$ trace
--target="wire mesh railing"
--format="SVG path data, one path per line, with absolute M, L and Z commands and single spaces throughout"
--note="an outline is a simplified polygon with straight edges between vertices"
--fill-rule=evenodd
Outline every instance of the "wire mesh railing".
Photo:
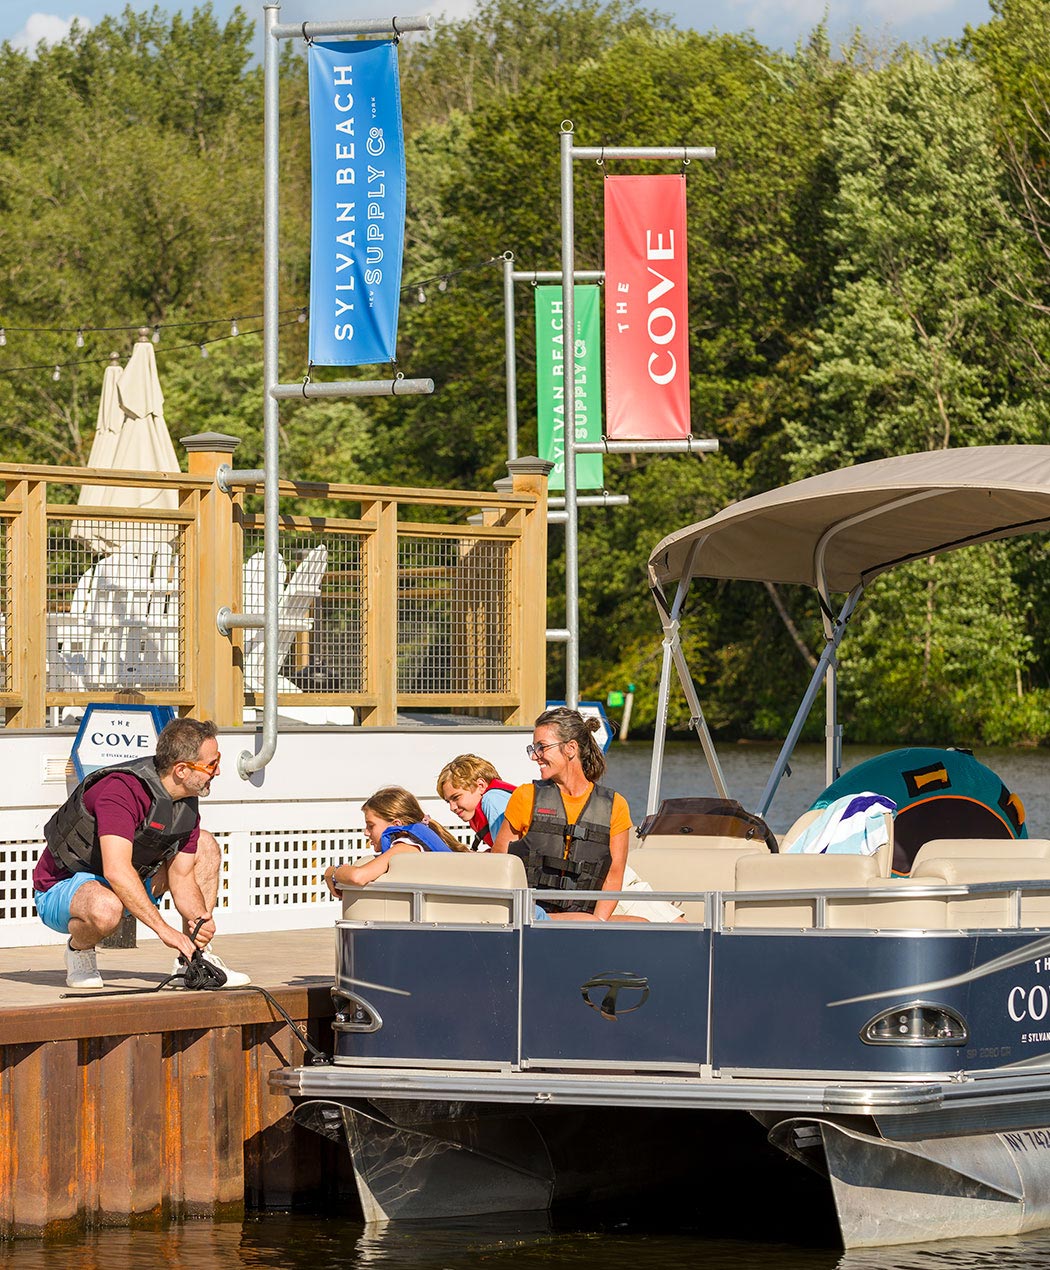
M 281 514 L 277 589 L 278 707 L 306 722 L 396 723 L 398 708 L 464 709 L 512 722 L 528 721 L 543 705 L 546 612 L 545 485 L 495 494 L 281 482 L 281 498 L 309 500 L 311 515 Z M 177 510 L 79 506 L 78 486 L 99 484 L 95 469 L 25 468 L 0 464 L 8 495 L 0 503 L 0 701 L 8 726 L 38 727 L 71 720 L 89 701 L 114 700 L 165 704 L 230 725 L 249 720 L 264 696 L 265 629 L 248 626 L 224 634 L 215 620 L 221 607 L 262 617 L 266 601 L 262 517 L 243 508 L 250 489 L 228 493 L 203 473 L 198 451 L 189 476 L 150 476 L 178 495 Z M 113 474 L 113 483 L 129 485 L 137 474 Z M 458 513 L 481 510 L 467 524 L 455 523 Z M 229 451 L 209 455 L 213 474 Z

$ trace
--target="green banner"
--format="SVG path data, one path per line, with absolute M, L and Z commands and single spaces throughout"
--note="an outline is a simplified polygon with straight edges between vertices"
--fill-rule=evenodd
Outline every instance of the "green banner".
M 539 428 L 539 455 L 555 463 L 549 479 L 549 490 L 565 490 L 564 439 L 565 407 L 564 382 L 565 359 L 568 353 L 564 331 L 562 291 L 561 286 L 538 286 L 534 288 L 537 356 L 537 404 Z M 574 287 L 575 355 L 575 441 L 598 442 L 602 436 L 599 287 L 578 285 Z M 577 490 L 603 489 L 603 463 L 601 454 L 585 454 L 576 457 Z

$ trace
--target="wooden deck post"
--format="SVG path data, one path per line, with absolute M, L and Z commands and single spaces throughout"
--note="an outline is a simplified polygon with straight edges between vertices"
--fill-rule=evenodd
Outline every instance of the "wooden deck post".
M 377 701 L 376 707 L 362 714 L 361 722 L 366 726 L 393 727 L 397 723 L 398 556 L 397 503 L 386 499 L 361 503 L 362 520 L 375 520 L 376 528 L 366 541 L 366 589 L 364 607 L 366 625 L 367 690 Z
M 27 479 L 7 483 L 7 502 L 21 504 L 21 511 L 11 525 L 8 541 L 8 564 L 12 610 L 15 616 L 12 632 L 36 632 L 35 639 L 12 638 L 9 654 L 11 669 L 10 688 L 21 694 L 22 705 L 6 709 L 6 725 L 24 728 L 43 728 L 46 722 L 47 547 L 46 484 L 45 480 Z
M 518 557 L 514 574 L 515 637 L 511 645 L 518 650 L 517 666 L 519 707 L 504 722 L 528 726 L 544 710 L 546 703 L 547 554 L 547 513 L 548 479 L 554 463 L 534 456 L 524 456 L 507 462 L 514 493 L 529 493 L 537 496 L 533 508 L 512 515 L 522 517 L 522 533 L 517 548 Z
M 186 572 L 187 616 L 187 664 L 196 666 L 196 717 L 213 720 L 218 726 L 239 726 L 243 721 L 244 692 L 242 667 L 234 655 L 234 641 L 219 632 L 215 618 L 220 607 L 241 608 L 242 567 L 240 538 L 234 527 L 234 499 L 214 484 L 199 496 L 195 523 L 187 547 Z M 240 439 L 224 434 L 211 432 L 180 438 L 189 455 L 189 475 L 212 477 L 220 465 L 229 463 Z

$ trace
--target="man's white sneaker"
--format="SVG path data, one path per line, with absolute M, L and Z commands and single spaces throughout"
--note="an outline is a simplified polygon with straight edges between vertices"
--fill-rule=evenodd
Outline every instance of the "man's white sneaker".
M 203 958 L 225 974 L 227 987 L 237 987 L 249 984 L 251 980 L 249 975 L 228 968 L 217 953 L 213 952 L 209 946 L 203 950 Z M 180 977 L 184 976 L 186 966 L 176 957 L 171 975 Z
M 80 950 L 73 949 L 67 941 L 65 951 L 66 983 L 69 987 L 81 989 L 100 989 L 106 987 L 98 971 L 95 948 Z

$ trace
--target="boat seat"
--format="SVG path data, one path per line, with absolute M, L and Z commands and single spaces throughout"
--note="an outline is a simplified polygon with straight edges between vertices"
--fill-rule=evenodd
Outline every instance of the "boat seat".
M 806 854 L 794 855 L 753 853 L 743 856 L 735 863 L 735 887 L 736 891 L 807 891 L 878 886 L 883 880 L 878 871 L 878 863 L 874 856 Z M 725 925 L 739 927 L 768 927 L 813 928 L 816 923 L 816 900 L 811 896 L 791 897 L 786 893 L 784 898 L 729 901 L 726 906 Z M 835 925 L 834 903 L 828 902 L 827 925 Z
M 1007 857 L 996 855 L 959 858 L 928 858 L 918 863 L 909 877 L 914 882 L 954 885 L 1032 880 L 1050 882 L 1050 858 L 1031 856 Z M 1001 893 L 987 892 L 965 897 L 946 897 L 946 925 L 948 929 L 1000 928 L 1013 926 L 1013 901 L 1009 890 Z M 1021 897 L 1021 925 L 1027 927 L 1050 927 L 1050 891 Z
M 528 887 L 524 867 L 520 858 L 508 854 L 421 852 L 395 854 L 391 859 L 387 874 L 365 887 L 346 888 L 342 891 L 343 919 L 373 922 L 410 922 L 412 918 L 412 897 L 408 894 L 383 893 L 384 882 L 424 885 L 476 887 L 509 892 L 506 897 L 454 896 L 424 893 L 422 918 L 423 922 L 448 922 L 477 925 L 506 925 L 513 921 L 513 892 Z
M 736 846 L 732 848 L 725 846 L 709 847 L 705 838 L 687 850 L 685 845 L 676 843 L 674 847 L 648 846 L 629 851 L 628 864 L 654 891 L 671 893 L 677 896 L 700 892 L 733 890 L 735 883 L 736 862 L 742 857 L 751 855 L 770 856 L 764 844 L 755 845 L 736 838 Z M 681 905 L 687 921 L 701 923 L 705 921 L 705 900 L 684 900 Z
M 964 859 L 977 857 L 986 858 L 1039 858 L 1050 859 L 1050 839 L 1041 838 L 1011 839 L 968 838 L 964 839 L 935 839 L 925 842 L 918 850 L 913 860 L 911 869 L 912 875 L 920 864 L 931 859 Z
M 880 877 L 891 877 L 894 848 L 893 815 L 886 813 L 884 819 L 886 824 L 887 840 L 871 858 L 876 860 Z M 804 830 L 823 814 L 824 808 L 812 808 L 801 814 L 785 834 L 779 839 L 781 853 L 787 852 L 792 842 L 796 840 Z

